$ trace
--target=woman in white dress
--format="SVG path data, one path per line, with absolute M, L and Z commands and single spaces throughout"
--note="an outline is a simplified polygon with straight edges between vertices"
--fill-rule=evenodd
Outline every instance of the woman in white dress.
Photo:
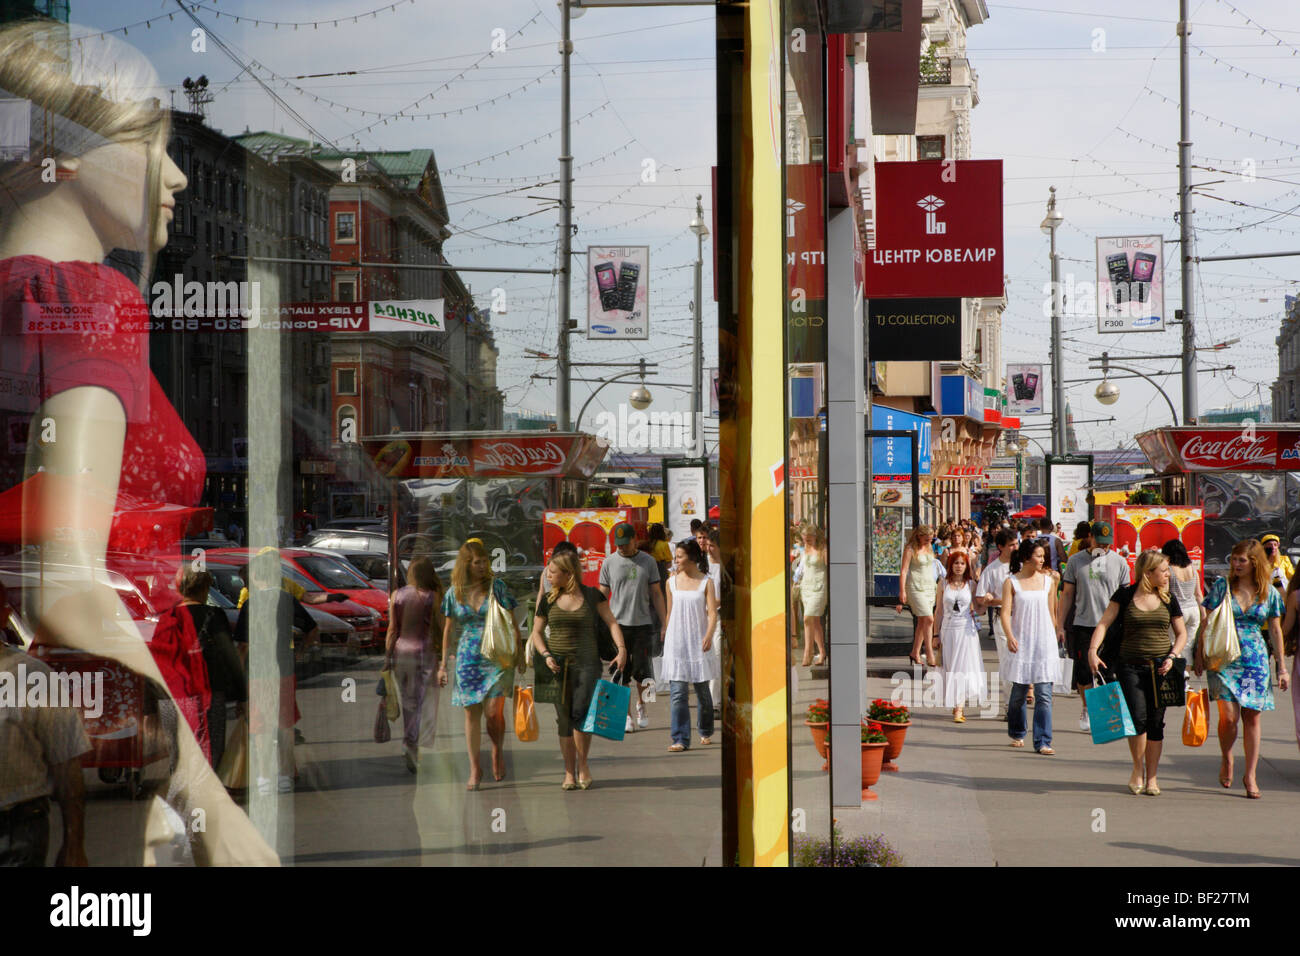
M 701 745 L 711 745 L 714 719 L 710 682 L 718 676 L 717 662 L 711 650 L 718 621 L 718 599 L 708 573 L 708 566 L 698 543 L 692 537 L 676 544 L 677 571 L 668 581 L 667 623 L 663 661 L 663 679 L 670 683 L 670 726 L 672 742 L 668 750 L 675 753 L 686 751 L 690 745 L 689 688 L 694 685 L 698 710 L 698 721 Z
M 1058 645 L 1054 623 L 1056 616 L 1056 595 L 1053 575 L 1044 571 L 1046 548 L 1036 540 L 1026 540 L 1020 544 L 1011 561 L 1011 575 L 1004 584 L 1001 620 L 1006 635 L 1010 667 L 1006 679 L 1013 684 L 1008 712 L 1008 729 L 1012 747 L 1021 748 L 1028 730 L 1026 701 L 1031 685 L 1034 693 L 1033 740 L 1035 751 L 1042 755 L 1055 755 L 1052 746 L 1052 687 L 1060 672 Z
M 946 560 L 946 583 L 940 590 L 935 616 L 942 648 L 942 680 L 944 705 L 953 708 L 953 721 L 959 723 L 965 722 L 964 707 L 969 700 L 986 700 L 987 692 L 977 627 L 972 612 L 976 579 L 968 555 L 962 550 L 949 551 Z

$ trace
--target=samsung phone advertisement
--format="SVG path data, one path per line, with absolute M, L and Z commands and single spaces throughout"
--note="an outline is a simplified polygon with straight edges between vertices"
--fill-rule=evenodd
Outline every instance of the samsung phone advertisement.
M 1097 298 L 1098 332 L 1115 333 L 1137 331 L 1162 331 L 1165 327 L 1163 238 L 1159 236 L 1097 237 Z
M 1043 396 L 1045 389 L 1044 385 L 1043 366 L 1039 364 L 1009 364 L 1006 368 L 1006 384 L 1007 414 L 1013 417 L 1042 414 L 1044 410 Z
M 649 338 L 649 246 L 590 246 L 587 252 L 587 292 L 588 304 L 587 339 L 622 339 L 643 340 Z

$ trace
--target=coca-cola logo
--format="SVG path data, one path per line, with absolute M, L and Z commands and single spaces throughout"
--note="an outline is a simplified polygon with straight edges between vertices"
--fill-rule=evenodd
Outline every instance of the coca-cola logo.
M 479 444 L 476 449 L 475 464 L 478 469 L 490 468 L 526 471 L 541 471 L 561 468 L 565 461 L 564 447 L 553 441 L 546 441 L 535 444 L 521 445 L 511 441 L 492 441 Z
M 1252 442 L 1239 434 L 1234 434 L 1229 437 L 1208 439 L 1196 434 L 1182 444 L 1181 456 L 1185 465 L 1199 465 L 1217 467 L 1243 467 L 1251 465 L 1273 465 L 1274 454 L 1267 441 L 1257 436 Z

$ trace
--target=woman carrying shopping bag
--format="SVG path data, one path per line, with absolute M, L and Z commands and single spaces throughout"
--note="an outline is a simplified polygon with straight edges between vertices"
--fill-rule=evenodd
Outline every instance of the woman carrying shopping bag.
M 1128 738 L 1132 762 L 1129 791 L 1135 795 L 1159 796 L 1158 765 L 1163 748 L 1165 711 L 1157 697 L 1156 678 L 1169 674 L 1181 657 L 1187 636 L 1179 601 L 1170 591 L 1170 561 L 1162 552 L 1152 549 L 1140 553 L 1135 566 L 1135 584 L 1118 589 L 1093 632 L 1088 659 L 1093 674 L 1105 667 L 1114 669 L 1136 732 Z M 1118 660 L 1104 660 L 1098 655 L 1107 631 L 1117 619 L 1121 620 L 1123 636 L 1116 650 L 1107 652 Z M 1183 681 L 1178 681 L 1179 690 L 1183 690 Z
M 439 650 L 434 635 L 443 630 L 441 605 L 444 599 L 443 586 L 432 561 L 427 557 L 417 557 L 411 562 L 407 574 L 407 585 L 391 595 L 384 669 L 393 672 L 399 691 L 404 730 L 403 738 L 405 763 L 409 772 L 416 773 L 419 749 L 433 749 L 440 688 L 432 679 L 437 667 Z
M 562 790 L 588 790 L 593 782 L 588 763 L 592 734 L 578 730 L 585 720 L 601 673 L 601 663 L 598 646 L 598 618 L 605 622 L 617 646 L 614 668 L 620 672 L 627 663 L 627 653 L 622 632 L 603 594 L 598 589 L 583 587 L 581 566 L 576 553 L 557 549 L 546 568 L 549 589 L 537 606 L 530 640 L 539 667 L 544 665 L 559 687 L 555 697 L 557 732 L 565 767 Z
M 1285 599 L 1285 617 L 1282 626 L 1284 653 L 1292 657 L 1290 679 L 1293 686 L 1300 682 L 1300 652 L 1297 647 L 1300 630 L 1300 572 L 1296 572 L 1288 584 Z M 1300 745 L 1300 694 L 1293 690 L 1292 698 L 1297 744 Z
M 1284 661 L 1281 621 L 1283 612 L 1282 596 L 1271 585 L 1271 570 L 1262 546 L 1254 538 L 1237 542 L 1229 554 L 1229 577 L 1214 580 L 1204 604 L 1210 612 L 1229 599 L 1241 652 L 1239 656 L 1216 671 L 1209 671 L 1209 698 L 1219 702 L 1218 736 L 1222 756 L 1218 782 L 1225 788 L 1231 788 L 1233 775 L 1233 751 L 1239 722 L 1244 725 L 1245 768 L 1243 783 L 1248 799 L 1261 798 L 1256 779 L 1261 737 L 1260 712 L 1274 709 L 1268 646 L 1261 630 L 1266 626 L 1278 661 Z M 1207 625 L 1203 622 L 1198 633 L 1195 666 L 1198 677 L 1206 668 L 1204 645 Z M 1288 690 L 1289 677 L 1284 667 L 1279 667 L 1280 690 Z

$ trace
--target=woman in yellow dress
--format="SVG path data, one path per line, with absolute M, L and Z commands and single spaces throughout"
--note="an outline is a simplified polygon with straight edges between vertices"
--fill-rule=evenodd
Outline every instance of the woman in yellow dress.
M 933 644 L 933 630 L 936 584 L 935 557 L 931 546 L 933 531 L 929 525 L 922 525 L 913 530 L 904 549 L 900 574 L 899 591 L 915 618 L 914 643 L 908 659 L 915 664 L 921 664 L 920 652 L 924 645 L 926 660 L 930 667 L 936 666 Z M 899 602 L 895 612 L 902 613 L 905 604 Z

